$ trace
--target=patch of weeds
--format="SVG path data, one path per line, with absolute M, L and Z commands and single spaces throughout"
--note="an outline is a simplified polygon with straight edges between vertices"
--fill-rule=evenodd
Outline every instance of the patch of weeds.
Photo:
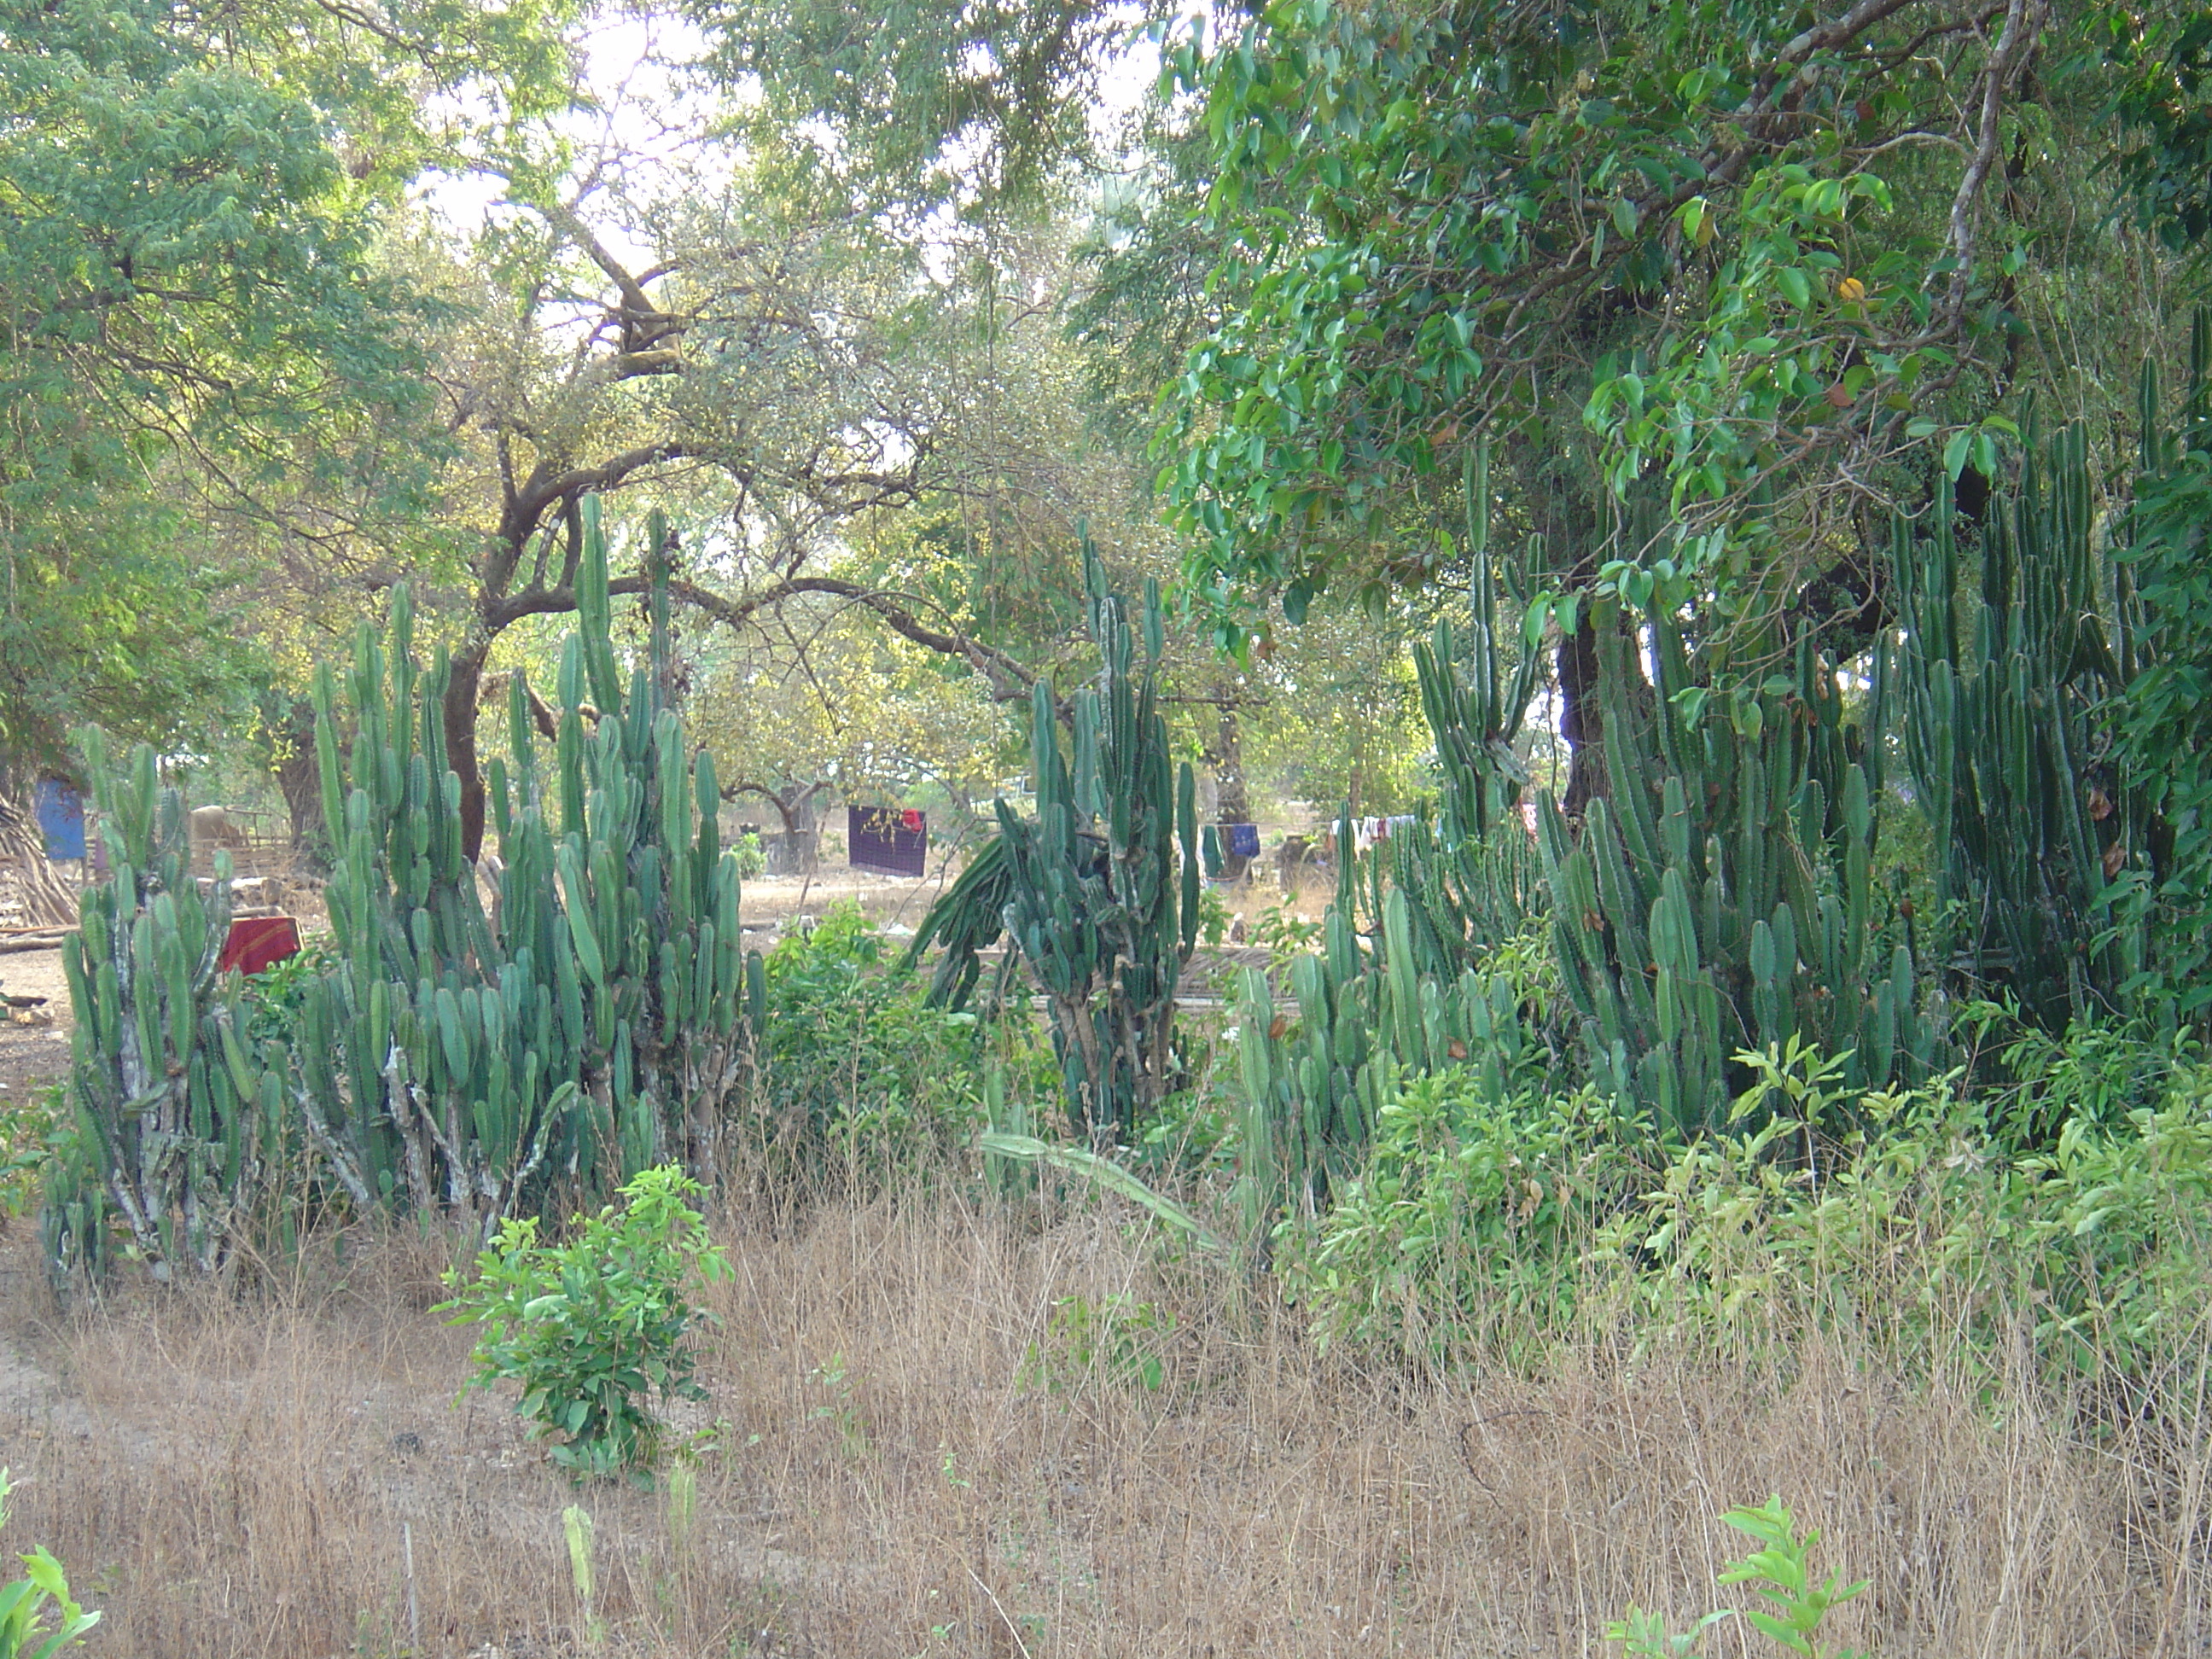
M 1799 1659 L 1861 1659 L 1851 1652 L 1820 1644 L 1820 1626 L 1829 1613 L 1867 1589 L 1869 1580 L 1846 1585 L 1837 1574 L 1816 1584 L 1810 1577 L 1809 1555 L 1820 1535 L 1816 1529 L 1798 1537 L 1796 1519 L 1777 1495 L 1762 1506 L 1732 1509 L 1722 1516 L 1725 1523 L 1749 1536 L 1762 1547 L 1717 1575 L 1719 1584 L 1752 1584 L 1770 1606 L 1743 1610 L 1723 1608 L 1708 1613 L 1686 1632 L 1669 1632 L 1662 1618 L 1631 1605 L 1626 1618 L 1607 1626 L 1607 1640 L 1623 1643 L 1626 1659 L 1694 1659 L 1707 1630 L 1730 1619 L 1739 1619 Z
M 1043 1343 L 1030 1345 L 1021 1376 L 1022 1385 L 1057 1395 L 1094 1380 L 1158 1393 L 1166 1382 L 1161 1349 L 1176 1328 L 1173 1316 L 1152 1304 L 1115 1292 L 1095 1302 L 1080 1295 L 1055 1299 Z
M 866 1424 L 854 1399 L 854 1384 L 848 1373 L 842 1352 L 834 1352 L 809 1372 L 809 1379 L 829 1396 L 826 1401 L 812 1407 L 809 1414 L 813 1420 L 830 1422 L 836 1429 L 847 1456 L 855 1459 L 865 1457 L 871 1449 Z
M 46 1168 L 57 1148 L 58 1139 L 70 1133 L 64 1084 L 56 1083 L 35 1091 L 27 1098 L 0 1100 L 0 1212 L 18 1217 L 28 1214 L 40 1197 Z

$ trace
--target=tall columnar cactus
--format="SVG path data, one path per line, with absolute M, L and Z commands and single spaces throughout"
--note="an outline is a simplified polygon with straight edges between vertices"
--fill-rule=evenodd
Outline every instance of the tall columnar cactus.
M 564 1018 L 573 995 L 583 1042 L 577 1079 L 601 1125 L 613 1129 L 623 1179 L 674 1157 L 707 1163 L 717 1141 L 723 1105 L 739 1080 L 750 1054 L 748 1006 L 757 1013 L 765 993 L 760 964 L 743 951 L 737 863 L 719 844 L 719 791 L 709 755 L 688 758 L 679 720 L 668 704 L 667 540 L 657 514 L 650 528 L 652 648 L 625 685 L 611 646 L 607 564 L 594 500 L 586 503 L 577 584 L 579 624 L 562 661 L 557 747 L 562 830 L 552 850 L 579 983 L 558 988 Z M 501 836 L 528 836 L 531 785 L 519 703 L 515 708 L 518 803 L 501 788 Z
M 1680 1133 L 1721 1124 L 1741 1080 L 1731 1074 L 1733 1054 L 1802 1036 L 1835 1054 L 1850 1051 L 1845 1085 L 1863 1089 L 1923 1077 L 1939 1055 L 1936 1037 L 1922 1021 L 1916 963 L 1871 874 L 1879 788 L 1880 732 L 1885 688 L 1877 674 L 1863 721 L 1847 718 L 1840 678 L 1808 640 L 1796 644 L 1793 674 L 1772 678 L 1729 718 L 1687 718 L 1696 681 L 1673 619 L 1656 609 L 1645 617 L 1659 678 L 1647 695 L 1618 617 L 1600 618 L 1609 797 L 1593 800 L 1578 837 L 1549 802 L 1540 818 L 1557 954 L 1593 1072 L 1617 1097 Z
M 459 838 L 459 785 L 447 767 L 439 710 L 447 672 L 442 653 L 426 674 L 413 660 L 411 605 L 404 587 L 394 594 L 387 648 L 370 629 L 362 629 L 348 685 L 354 736 L 342 756 L 336 684 L 326 669 L 317 679 L 318 739 L 327 821 L 336 851 L 327 896 L 337 964 L 304 992 L 293 1057 L 295 1103 L 305 1131 L 357 1206 L 402 1206 L 417 1213 L 459 1212 L 495 1225 L 538 1168 L 562 1103 L 554 1095 L 574 1066 L 556 1023 L 540 1018 L 526 981 L 496 947 Z
M 1510 673 L 1500 645 L 1496 573 L 1491 557 L 1487 443 L 1483 443 L 1468 461 L 1465 481 L 1465 550 L 1470 560 L 1469 617 L 1463 640 L 1446 619 L 1438 619 L 1431 641 L 1414 646 L 1414 657 L 1423 708 L 1444 777 L 1441 817 L 1443 845 L 1479 844 L 1515 816 L 1528 775 L 1512 746 L 1524 723 L 1542 659 L 1533 646 L 1524 646 Z
M 2128 874 L 2142 882 L 2122 907 L 2124 924 L 2152 942 L 2145 989 L 2152 1009 L 2204 1026 L 2212 1025 L 2212 305 L 2196 308 L 2179 409 L 2166 407 L 2155 356 L 2146 359 L 2140 387 L 2141 437 L 2134 500 L 2124 522 L 2114 599 L 2125 605 L 2134 587 L 2141 619 L 2116 640 L 2122 672 L 2130 677 L 2124 698 L 2114 709 L 2114 757 L 2136 817 L 2144 826 L 2150 866 Z
M 1103 658 L 1100 680 L 1073 698 L 1071 754 L 1062 749 L 1057 707 L 1050 688 L 1041 683 L 1033 696 L 1030 739 L 1037 816 L 1021 819 L 1003 799 L 994 804 L 1000 832 L 922 922 L 912 953 L 939 939 L 947 947 L 932 993 L 941 1000 L 965 999 L 976 978 L 976 952 L 1006 933 L 1046 999 L 1072 1122 L 1077 1132 L 1103 1144 L 1127 1136 L 1154 1108 L 1176 1075 L 1172 1011 L 1177 981 L 1195 941 L 1199 873 L 1194 782 L 1189 766 L 1174 767 L 1157 700 L 1158 665 L 1164 641 L 1157 583 L 1146 584 L 1141 660 L 1124 600 L 1109 591 L 1103 564 L 1085 548 L 1091 630 Z
M 282 1082 L 248 1047 L 236 985 L 216 971 L 229 921 L 228 854 L 218 854 L 216 878 L 204 893 L 191 875 L 184 805 L 177 792 L 160 786 L 151 750 L 139 748 L 125 771 L 111 769 L 96 732 L 85 740 L 113 865 L 110 878 L 85 892 L 79 932 L 64 942 L 64 960 L 76 1012 L 71 1091 L 80 1122 L 98 1150 L 74 1191 L 52 1193 L 45 1232 L 52 1257 L 98 1260 L 100 1243 L 85 1233 L 101 1225 L 109 1206 L 127 1223 L 135 1245 L 163 1279 L 179 1267 L 210 1273 L 228 1257 L 282 1152 Z
M 486 915 L 459 836 L 459 788 L 447 763 L 440 718 L 447 665 L 416 665 L 408 597 L 396 594 L 387 642 L 363 629 L 343 701 L 328 673 L 318 684 L 319 762 L 336 855 L 329 891 L 334 963 L 304 988 L 290 1039 L 250 1053 L 239 1037 L 238 987 L 213 972 L 228 915 L 227 869 L 204 899 L 185 873 L 181 805 L 155 790 L 150 757 L 117 780 L 94 752 L 94 771 L 121 856 L 114 880 L 89 896 L 71 976 L 79 1022 L 78 1095 L 99 1142 L 98 1190 L 58 1194 L 46 1227 L 56 1257 L 89 1258 L 103 1200 L 125 1217 L 150 1261 L 219 1261 L 278 1149 L 305 1147 L 357 1208 L 452 1216 L 489 1231 L 556 1191 L 603 1191 L 674 1154 L 706 1166 L 747 1060 L 763 994 L 759 960 L 742 951 L 736 866 L 718 842 L 719 795 L 709 762 L 688 756 L 674 712 L 666 706 L 666 536 L 653 524 L 653 651 L 625 684 L 613 653 L 605 550 L 596 501 L 580 514 L 579 626 L 564 657 L 550 769 L 544 765 L 532 698 L 519 674 L 509 685 L 509 752 L 489 780 L 501 855 L 495 913 Z
M 1256 1229 L 1285 1203 L 1312 1209 L 1323 1202 L 1331 1186 L 1359 1166 L 1382 1104 L 1406 1079 L 1462 1065 L 1472 1068 L 1493 1101 L 1551 1072 L 1553 1059 L 1540 1015 L 1521 1006 L 1519 989 L 1506 977 L 1471 963 L 1453 969 L 1426 966 L 1417 930 L 1420 896 L 1406 886 L 1391 886 L 1382 901 L 1378 946 L 1364 949 L 1341 906 L 1332 907 L 1324 922 L 1323 949 L 1291 963 L 1288 1003 L 1279 1009 L 1265 974 L 1246 969 L 1239 1004 L 1239 1077 L 1243 1097 L 1238 1197 L 1248 1226 Z
M 1905 759 L 1940 853 L 1941 916 L 1951 968 L 1976 987 L 2009 992 L 2029 1017 L 2054 1030 L 2095 1006 L 2113 1006 L 2143 963 L 2140 932 L 2115 925 L 2114 908 L 2144 843 L 2136 801 L 2107 763 L 2109 702 L 2127 688 L 2135 609 L 2124 572 L 2097 543 L 2084 434 L 2072 427 L 2057 434 L 2046 465 L 2031 437 L 2015 495 L 1992 501 L 1980 540 L 1978 592 L 1967 592 L 1948 482 L 1923 533 L 1899 520 L 1892 554 L 1905 611 L 1901 656 Z
M 508 756 L 492 762 L 489 793 L 501 854 L 495 923 L 482 911 L 474 867 L 460 856 L 458 784 L 446 766 L 439 708 L 447 675 L 442 655 L 425 674 L 411 662 L 411 615 L 404 592 L 395 599 L 389 653 L 364 629 L 350 689 L 357 724 L 348 763 L 340 764 L 334 695 L 325 680 L 319 732 L 330 821 L 343 826 L 329 897 L 343 967 L 307 997 L 299 1103 L 307 1129 L 355 1200 L 465 1214 L 488 1231 L 549 1179 L 601 1189 L 675 1155 L 704 1165 L 749 1049 L 745 1002 L 759 998 L 759 966 L 742 951 L 736 865 L 719 846 L 719 794 L 708 757 L 690 762 L 666 694 L 665 532 L 656 514 L 651 526 L 654 650 L 625 682 L 613 652 L 605 538 L 595 499 L 580 513 L 577 630 L 566 642 L 550 778 L 541 765 L 529 690 L 519 673 L 509 681 Z

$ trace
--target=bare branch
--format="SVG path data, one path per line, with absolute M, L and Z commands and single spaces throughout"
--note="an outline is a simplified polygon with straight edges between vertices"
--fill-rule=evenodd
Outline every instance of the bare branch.
M 2047 0 L 2010 0 L 2002 35 L 1991 55 L 1984 76 L 1978 141 L 1972 157 L 1957 188 L 1950 214 L 1950 237 L 1957 267 L 1951 274 L 1948 310 L 1954 319 L 1966 305 L 1975 237 L 1975 209 L 1984 185 L 1996 161 L 2001 138 L 2001 120 L 2006 94 L 2024 63 L 2039 27 Z

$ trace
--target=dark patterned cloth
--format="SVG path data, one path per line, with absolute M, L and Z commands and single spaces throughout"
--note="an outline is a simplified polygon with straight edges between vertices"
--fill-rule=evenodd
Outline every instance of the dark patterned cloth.
M 919 810 L 848 806 L 848 864 L 853 867 L 919 879 L 926 873 L 927 832 L 925 815 Z

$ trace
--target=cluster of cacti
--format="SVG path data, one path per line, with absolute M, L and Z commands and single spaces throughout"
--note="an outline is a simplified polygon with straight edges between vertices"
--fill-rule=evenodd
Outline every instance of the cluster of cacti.
M 1175 990 L 1195 940 L 1200 874 L 1194 774 L 1172 763 L 1165 722 L 1157 708 L 1158 668 L 1164 641 L 1158 584 L 1146 583 L 1141 661 L 1124 600 L 1109 591 L 1103 564 L 1085 548 L 1091 632 L 1103 659 L 1099 682 L 1073 698 L 1069 752 L 1062 750 L 1058 706 L 1049 686 L 1040 682 L 1032 699 L 1030 743 L 1037 816 L 1024 820 L 1001 799 L 995 805 L 999 833 L 925 919 L 912 948 L 915 955 L 934 939 L 946 946 L 932 994 L 957 1003 L 975 985 L 980 951 L 1006 934 L 1045 1000 L 1075 1132 L 1101 1144 L 1127 1137 L 1170 1087 L 1178 1067 L 1172 1041 Z
M 1324 921 L 1323 951 L 1293 960 L 1289 971 L 1291 1007 L 1279 1012 L 1266 975 L 1247 970 L 1239 1006 L 1239 1057 L 1243 1099 L 1240 1200 L 1254 1228 L 1287 1201 L 1311 1206 L 1364 1157 L 1380 1105 L 1402 1079 L 1464 1062 L 1478 1068 L 1496 1099 L 1552 1060 L 1540 1017 L 1530 1018 L 1510 979 L 1489 971 L 1492 956 L 1545 909 L 1540 862 L 1519 818 L 1523 770 L 1511 747 L 1529 702 L 1540 657 L 1526 648 L 1510 673 L 1499 645 L 1496 580 L 1490 568 L 1486 448 L 1471 461 L 1467 479 L 1467 537 L 1472 567 L 1469 624 L 1463 636 L 1440 620 L 1431 644 L 1414 652 L 1423 705 L 1445 779 L 1439 822 L 1419 821 L 1358 859 L 1348 818 L 1338 827 L 1339 892 Z M 1359 925 L 1363 904 L 1379 942 L 1364 945 Z
M 1496 576 L 1490 556 L 1489 450 L 1480 444 L 1468 462 L 1465 482 L 1466 550 L 1470 563 L 1470 620 L 1464 647 L 1447 619 L 1439 619 L 1429 645 L 1416 644 L 1413 653 L 1423 708 L 1443 777 L 1441 817 L 1445 846 L 1480 844 L 1516 816 L 1527 774 L 1512 745 L 1525 720 L 1542 660 L 1538 650 L 1524 647 L 1509 675 L 1499 647 Z M 1509 562 L 1505 569 L 1517 600 L 1528 599 L 1515 581 L 1516 568 Z
M 2134 499 L 2122 526 L 2115 609 L 2136 589 L 2117 643 L 2129 680 L 2124 705 L 2113 710 L 2114 759 L 2145 836 L 2149 868 L 2129 873 L 2141 883 L 2121 904 L 2124 924 L 2153 942 L 2142 989 L 2149 1012 L 2212 1027 L 2212 561 L 2206 553 L 2212 538 L 2212 305 L 2195 308 L 2181 398 L 2170 424 L 2155 358 L 2146 361 L 2140 389 L 2142 434 Z
M 766 991 L 760 961 L 743 950 L 737 864 L 719 842 L 719 788 L 708 752 L 688 757 L 678 718 L 665 704 L 667 618 L 665 539 L 654 520 L 651 660 L 635 669 L 626 696 L 611 642 L 606 566 L 590 522 L 577 582 L 580 626 L 568 642 L 559 676 L 560 720 L 556 754 L 562 827 L 550 850 L 564 902 L 556 920 L 550 886 L 516 878 L 517 868 L 538 869 L 546 856 L 535 774 L 528 769 L 522 696 L 514 691 L 515 775 L 495 779 L 495 804 L 507 874 L 502 886 L 501 932 L 518 951 L 534 917 L 537 960 L 565 958 L 559 935 L 563 926 L 578 969 L 581 1048 L 575 1080 L 599 1121 L 616 1131 L 622 1180 L 675 1157 L 708 1168 L 728 1094 L 738 1083 L 749 1054 L 748 1028 L 762 1018 Z M 586 691 L 600 711 L 587 733 Z
M 336 962 L 302 995 L 292 1055 L 294 1096 L 304 1130 L 337 1183 L 363 1210 L 389 1204 L 419 1212 L 504 1213 L 542 1157 L 548 1102 L 540 1044 L 556 1033 L 520 996 L 499 997 L 502 954 L 480 906 L 472 865 L 462 855 L 458 784 L 447 767 L 440 709 L 447 673 L 442 653 L 426 674 L 413 660 L 412 610 L 404 587 L 393 596 L 389 652 L 371 629 L 362 630 L 346 690 L 355 730 L 342 756 L 339 697 L 327 668 L 317 677 L 318 746 L 334 858 L 327 894 Z M 518 1076 L 492 1062 L 500 1026 L 532 1054 Z M 520 975 L 507 974 L 507 991 L 521 992 Z
M 2109 704 L 2132 680 L 2133 603 L 2126 568 L 2098 546 L 2085 434 L 2073 427 L 2057 435 L 2047 473 L 2031 436 L 2015 495 L 1991 501 L 1979 540 L 1978 594 L 1965 593 L 1951 489 L 1946 481 L 1929 522 L 1919 532 L 1900 518 L 1894 529 L 1893 557 L 1905 615 L 1900 663 L 1905 699 L 1905 757 L 1940 854 L 1939 921 L 1953 969 L 1976 991 L 2009 994 L 2029 1017 L 2055 1030 L 2095 1005 L 2114 1006 L 2143 964 L 2140 930 L 2116 925 L 2115 907 L 2143 841 L 2134 791 L 2122 787 L 2107 762 Z
M 1554 1056 L 1511 977 L 1469 964 L 1450 973 L 1424 969 L 1415 920 L 1419 896 L 1405 886 L 1392 886 L 1382 899 L 1379 944 L 1364 948 L 1345 905 L 1332 906 L 1325 920 L 1322 951 L 1294 958 L 1289 970 L 1290 1005 L 1279 1010 L 1265 973 L 1246 969 L 1238 1006 L 1239 1076 L 1243 1091 L 1238 1200 L 1255 1230 L 1286 1202 L 1312 1209 L 1364 1157 L 1382 1105 L 1405 1079 L 1462 1064 L 1474 1069 L 1492 1098 L 1499 1101 L 1549 1072 Z
M 317 685 L 319 757 L 333 844 L 331 962 L 301 988 L 290 1038 L 249 1054 L 236 1039 L 238 985 L 213 971 L 227 920 L 227 872 L 205 902 L 186 878 L 179 805 L 165 796 L 157 834 L 151 756 L 142 754 L 126 786 L 94 759 L 112 831 L 126 850 L 113 880 L 90 893 L 73 990 L 79 1018 L 78 1095 L 100 1132 L 102 1183 L 151 1260 L 212 1265 L 276 1139 L 311 1149 L 317 1168 L 357 1206 L 464 1218 L 483 1232 L 556 1190 L 591 1196 L 674 1156 L 708 1168 L 726 1103 L 742 1078 L 763 991 L 758 959 L 742 950 L 736 865 L 718 841 L 719 795 L 709 760 L 688 755 L 675 714 L 665 705 L 665 531 L 654 517 L 654 650 L 625 684 L 612 649 L 605 551 L 596 501 L 580 514 L 579 625 L 562 657 L 550 771 L 542 765 L 531 696 L 520 673 L 509 682 L 509 755 L 489 769 L 500 856 L 495 913 L 486 916 L 461 841 L 459 785 L 447 764 L 441 720 L 447 664 L 417 668 L 406 593 L 395 595 L 388 647 L 364 629 L 343 704 L 327 672 Z
M 125 770 L 110 768 L 96 732 L 86 743 L 113 869 L 109 879 L 85 893 L 79 931 L 64 941 L 64 960 L 74 1006 L 72 1098 L 86 1143 L 57 1175 L 41 1228 L 51 1262 L 98 1267 L 107 1214 L 121 1216 L 137 1249 L 164 1278 L 175 1265 L 210 1272 L 226 1258 L 282 1157 L 283 1133 L 281 1080 L 249 1052 L 237 983 L 216 970 L 230 920 L 228 854 L 217 853 L 217 877 L 205 894 L 192 877 L 185 810 L 178 792 L 161 787 L 151 750 L 141 748 Z
M 1876 674 L 1862 718 L 1848 718 L 1841 677 L 1806 638 L 1794 646 L 1794 674 L 1772 676 L 1723 718 L 1717 698 L 1694 720 L 1683 692 L 1698 685 L 1674 620 L 1656 606 L 1644 617 L 1658 677 L 1648 688 L 1618 614 L 1599 616 L 1607 795 L 1591 801 L 1578 837 L 1548 801 L 1540 817 L 1557 956 L 1570 999 L 1582 1023 L 1588 1067 L 1604 1089 L 1677 1133 L 1723 1124 L 1739 1087 L 1732 1055 L 1802 1037 L 1847 1060 L 1844 1085 L 1859 1091 L 1923 1077 L 1939 1055 L 1938 1038 L 1923 1019 L 1915 961 L 1887 897 L 1872 878 L 1880 774 L 1884 684 Z

